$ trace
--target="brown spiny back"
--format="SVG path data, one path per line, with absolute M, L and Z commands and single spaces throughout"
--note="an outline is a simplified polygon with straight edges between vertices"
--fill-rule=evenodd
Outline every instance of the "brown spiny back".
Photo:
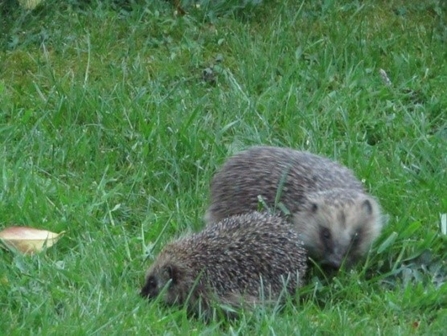
M 258 210 L 259 205 L 258 196 L 261 196 L 269 207 L 274 207 L 278 189 L 282 187 L 279 199 L 291 213 L 295 213 L 303 202 L 304 198 L 308 193 L 335 188 L 349 188 L 363 191 L 363 186 L 349 169 L 329 159 L 306 152 L 285 148 L 262 146 L 256 146 L 230 157 L 212 179 L 210 196 L 211 202 L 205 217 L 207 223 L 219 221 L 224 218 L 232 215 L 244 213 L 248 211 Z
M 208 226 L 201 232 L 187 236 L 166 245 L 146 274 L 146 282 L 141 292 L 142 296 L 156 297 L 165 285 L 169 282 L 164 294 L 163 301 L 169 304 L 187 304 L 188 308 L 197 313 L 200 305 L 203 312 L 209 316 L 212 302 L 238 307 L 245 304 L 257 303 L 263 298 L 268 301 L 278 299 L 282 292 L 294 293 L 301 285 L 306 268 L 307 257 L 296 232 L 284 223 L 282 218 L 256 212 L 230 217 Z

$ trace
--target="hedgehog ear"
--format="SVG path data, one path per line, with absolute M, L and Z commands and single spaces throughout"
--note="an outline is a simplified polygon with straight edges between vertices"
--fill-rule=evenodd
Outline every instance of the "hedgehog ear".
M 169 265 L 164 266 L 163 272 L 168 279 L 170 279 L 172 284 L 176 284 L 178 281 L 179 276 L 179 272 L 178 267 L 172 264 L 167 264 Z
M 361 205 L 362 210 L 368 215 L 372 215 L 373 211 L 373 206 L 370 200 L 368 199 L 367 199 L 363 201 Z

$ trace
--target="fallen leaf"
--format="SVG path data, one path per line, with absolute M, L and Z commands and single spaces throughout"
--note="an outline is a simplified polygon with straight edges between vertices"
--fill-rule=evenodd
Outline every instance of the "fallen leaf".
M 4 245 L 10 249 L 18 251 L 25 254 L 33 254 L 42 251 L 45 247 L 49 247 L 55 244 L 60 237 L 66 232 L 64 231 L 58 234 L 45 230 L 26 227 L 13 226 L 0 231 L 0 240 Z

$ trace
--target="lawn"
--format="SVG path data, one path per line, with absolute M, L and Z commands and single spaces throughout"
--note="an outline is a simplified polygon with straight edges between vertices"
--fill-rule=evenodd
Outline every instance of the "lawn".
M 264 0 L 261 4 L 235 9 L 238 0 L 199 6 L 184 5 L 185 14 L 171 2 L 156 0 L 127 2 L 47 0 L 31 12 L 11 0 L 0 1 L 0 229 L 14 224 L 67 232 L 57 244 L 36 257 L 20 256 L 0 248 L 0 334 L 5 335 L 184 335 L 214 334 L 249 335 L 444 335 L 447 327 L 447 236 L 440 231 L 440 214 L 447 213 L 447 4 L 445 0 L 339 0 Z M 313 269 L 298 301 L 280 310 L 258 308 L 229 323 L 217 321 L 207 324 L 187 317 L 185 311 L 142 300 L 137 294 L 152 258 L 168 240 L 202 228 L 211 177 L 228 156 L 255 144 L 295 147 L 330 157 L 350 167 L 377 199 L 390 219 L 367 258 L 353 270 L 341 271 L 330 279 Z

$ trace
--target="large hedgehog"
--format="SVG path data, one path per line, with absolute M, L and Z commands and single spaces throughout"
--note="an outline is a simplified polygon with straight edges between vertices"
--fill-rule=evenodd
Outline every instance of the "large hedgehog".
M 383 220 L 378 202 L 366 193 L 362 184 L 349 169 L 329 159 L 306 152 L 285 148 L 262 146 L 256 146 L 232 156 L 214 176 L 211 183 L 211 204 L 205 215 L 205 222 L 210 223 L 217 222 L 226 217 L 260 209 L 260 197 L 269 208 L 278 209 L 286 208 L 290 214 L 289 219 L 299 234 L 311 258 L 324 266 L 339 268 L 342 264 L 351 265 L 367 252 L 375 238 L 380 234 Z M 278 207 L 280 203 L 284 207 Z
M 285 294 L 293 294 L 301 285 L 306 269 L 307 256 L 296 232 L 287 225 L 281 217 L 253 212 L 242 215 L 230 217 L 208 226 L 201 232 L 187 236 L 166 245 L 148 271 L 141 293 L 143 297 L 154 298 L 161 294 L 161 301 L 169 305 L 177 304 L 182 305 L 186 304 L 189 311 L 210 319 L 214 308 L 225 306 L 234 309 L 264 302 L 276 302 Z

